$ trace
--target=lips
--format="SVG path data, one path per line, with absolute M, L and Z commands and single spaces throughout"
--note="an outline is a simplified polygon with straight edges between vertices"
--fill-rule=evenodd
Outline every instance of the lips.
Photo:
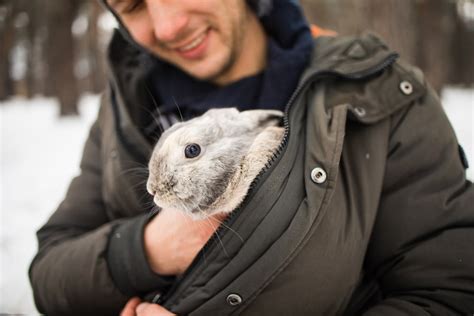
M 207 34 L 207 32 L 205 32 L 192 41 L 191 43 L 178 49 L 179 52 L 186 52 L 191 50 L 198 46 L 202 43 L 205 38 Z
M 204 54 L 206 50 L 208 42 L 210 35 L 210 30 L 208 29 L 202 33 L 195 38 L 190 42 L 184 45 L 178 47 L 174 49 L 180 56 L 186 59 L 197 59 L 201 58 Z

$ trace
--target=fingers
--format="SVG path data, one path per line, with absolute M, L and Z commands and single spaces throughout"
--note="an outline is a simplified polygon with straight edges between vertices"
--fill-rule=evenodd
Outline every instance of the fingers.
M 137 307 L 141 302 L 140 298 L 136 297 L 134 297 L 129 300 L 120 314 L 120 316 L 136 316 L 136 309 Z
M 172 313 L 161 306 L 156 304 L 144 303 L 142 303 L 137 306 L 136 311 L 136 315 L 139 316 L 174 316 L 176 315 Z

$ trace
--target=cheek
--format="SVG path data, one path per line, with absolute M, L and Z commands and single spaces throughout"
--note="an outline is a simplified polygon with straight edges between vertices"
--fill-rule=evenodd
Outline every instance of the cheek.
M 147 15 L 139 15 L 142 17 L 135 17 L 127 19 L 127 18 L 122 19 L 122 21 L 125 26 L 134 40 L 139 44 L 144 47 L 149 49 L 153 47 L 155 43 L 155 38 L 151 21 Z

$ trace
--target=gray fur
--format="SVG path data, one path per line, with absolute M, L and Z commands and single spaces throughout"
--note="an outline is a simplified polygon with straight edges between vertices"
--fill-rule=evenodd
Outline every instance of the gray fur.
M 231 212 L 240 204 L 247 193 L 249 185 L 266 164 L 281 141 L 284 129 L 277 126 L 283 116 L 283 112 L 272 110 L 255 110 L 240 112 L 236 108 L 211 109 L 201 116 L 188 121 L 175 124 L 163 134 L 154 149 L 149 164 L 149 176 L 147 184 L 147 190 L 154 195 L 154 202 L 161 207 L 181 210 L 195 218 L 203 218 L 219 212 Z M 198 157 L 190 159 L 185 157 L 184 152 L 186 146 L 193 143 L 200 144 L 201 152 Z

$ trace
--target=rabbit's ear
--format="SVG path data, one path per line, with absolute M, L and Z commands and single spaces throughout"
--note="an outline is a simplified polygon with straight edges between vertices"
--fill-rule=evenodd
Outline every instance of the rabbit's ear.
M 240 112 L 240 116 L 246 121 L 250 124 L 249 128 L 254 129 L 265 128 L 269 126 L 279 125 L 278 124 L 282 119 L 284 114 L 280 111 L 276 110 L 248 110 L 246 111 Z

